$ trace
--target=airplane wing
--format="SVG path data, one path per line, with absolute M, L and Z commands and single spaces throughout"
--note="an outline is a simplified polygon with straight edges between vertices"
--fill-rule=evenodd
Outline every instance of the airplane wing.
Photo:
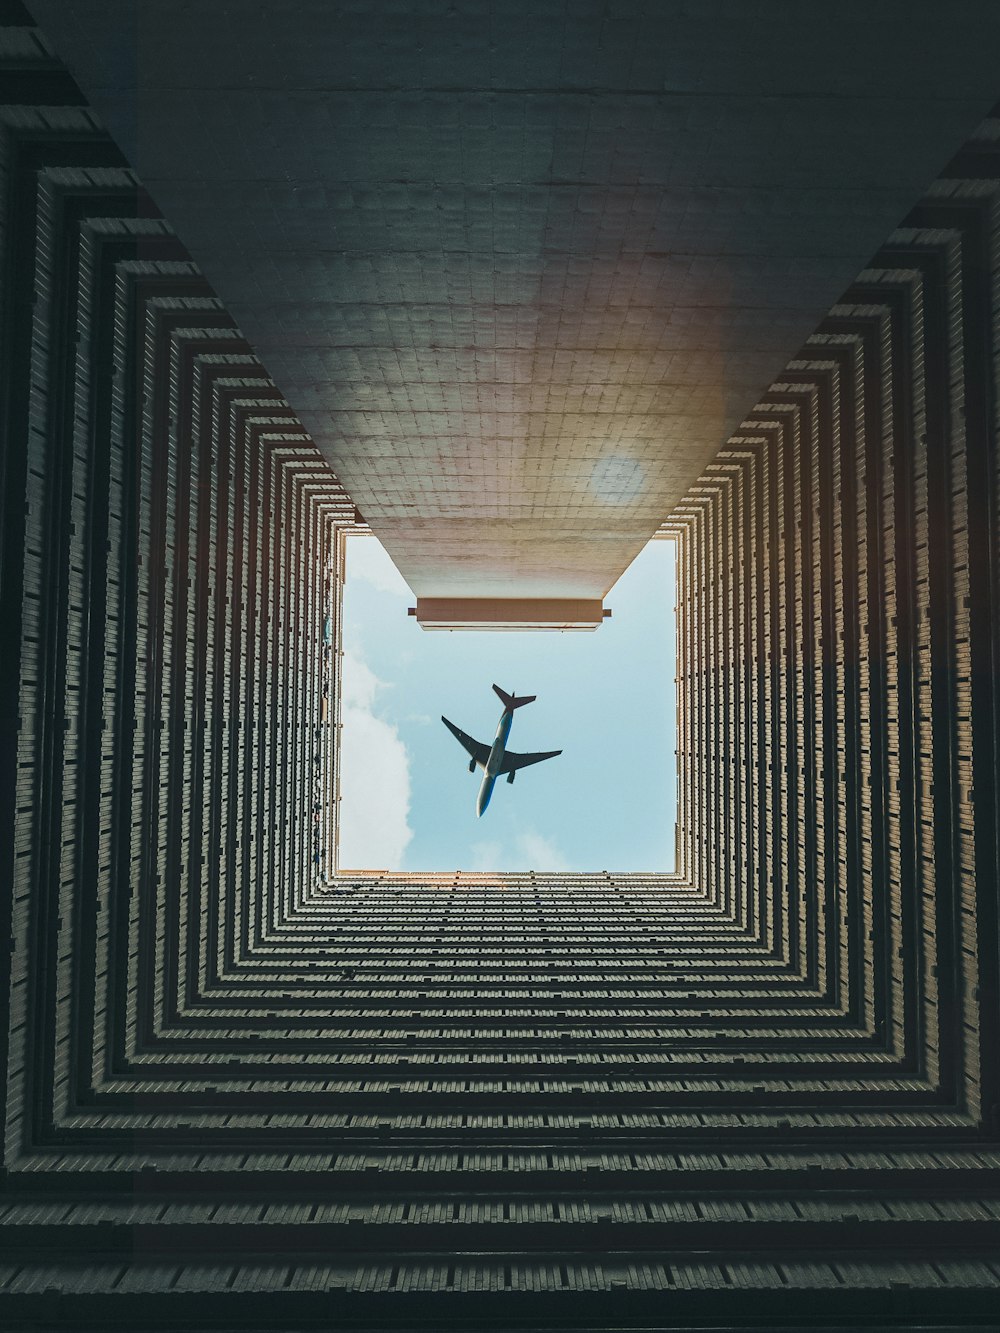
M 477 764 L 485 767 L 490 755 L 490 747 L 477 741 L 452 723 L 442 715 L 442 721 Z
M 517 754 L 509 751 L 505 753 L 504 760 L 499 772 L 503 774 L 513 772 L 525 767 L 559 755 L 562 750 L 550 752 L 539 753 Z

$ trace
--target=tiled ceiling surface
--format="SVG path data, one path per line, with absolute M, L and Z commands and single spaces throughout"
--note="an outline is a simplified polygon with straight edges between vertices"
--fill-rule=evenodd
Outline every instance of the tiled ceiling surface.
M 114 0 L 30 0 L 35 15 L 417 595 L 601 597 L 997 95 L 1000 8 L 977 0 L 952 5 L 848 2 L 826 12 L 791 4 L 563 3 L 346 3 L 238 0 L 222 5 Z

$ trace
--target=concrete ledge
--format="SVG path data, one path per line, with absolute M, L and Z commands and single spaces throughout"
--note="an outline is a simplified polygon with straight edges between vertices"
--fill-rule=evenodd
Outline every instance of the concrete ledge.
M 418 598 L 416 607 L 409 610 L 424 630 L 595 630 L 611 612 L 604 609 L 601 599 L 495 598 Z

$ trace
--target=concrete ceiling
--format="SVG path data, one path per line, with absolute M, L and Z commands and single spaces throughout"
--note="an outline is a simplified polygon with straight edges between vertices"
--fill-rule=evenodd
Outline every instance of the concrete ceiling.
M 920 4 L 847 0 L 824 8 L 795 0 L 664 2 L 415 2 L 30 0 L 31 9 L 417 594 L 423 597 L 602 597 L 754 402 L 1000 92 L 1000 7 L 988 0 Z

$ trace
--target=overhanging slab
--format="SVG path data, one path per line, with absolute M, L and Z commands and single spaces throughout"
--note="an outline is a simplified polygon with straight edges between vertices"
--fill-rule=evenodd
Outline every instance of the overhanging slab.
M 421 627 L 428 630 L 453 630 L 506 631 L 512 630 L 593 631 L 611 614 L 599 599 L 487 598 L 418 598 L 416 607 L 411 609 Z

